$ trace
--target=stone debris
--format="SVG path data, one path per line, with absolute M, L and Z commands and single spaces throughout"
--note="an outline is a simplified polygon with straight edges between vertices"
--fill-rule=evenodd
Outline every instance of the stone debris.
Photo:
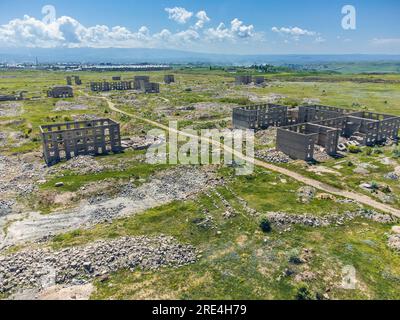
M 14 206 L 15 202 L 11 200 L 0 200 L 0 217 L 7 215 L 11 213 L 12 213 L 12 207 Z
M 255 152 L 255 157 L 270 163 L 289 163 L 291 159 L 286 155 L 282 152 L 278 151 L 275 149 L 268 149 L 264 150 L 260 150 Z
M 83 284 L 94 278 L 103 276 L 121 269 L 128 269 L 156 270 L 162 267 L 176 267 L 194 263 L 197 258 L 196 251 L 193 246 L 179 244 L 174 238 L 165 236 L 149 237 L 142 236 L 130 238 L 126 237 L 115 240 L 107 241 L 103 240 L 94 242 L 87 246 L 68 248 L 58 251 L 53 251 L 49 249 L 39 249 L 22 251 L 17 253 L 0 257 L 0 292 L 7 293 L 26 288 L 44 288 L 58 284 Z
M 82 110 L 86 110 L 90 108 L 90 107 L 86 105 L 78 104 L 72 102 L 62 101 L 58 101 L 55 105 L 54 111 L 58 112 L 59 111 L 65 111 Z
M 0 193 L 14 192 L 21 196 L 29 194 L 38 189 L 35 183 L 38 180 L 44 179 L 46 172 L 46 168 L 38 161 L 30 161 L 17 157 L 12 157 L 0 155 Z
M 147 137 L 132 137 L 128 139 L 122 140 L 121 145 L 124 149 L 143 150 L 147 149 L 151 146 L 154 146 L 163 144 L 164 142 L 161 138 L 157 137 L 149 136 L 145 136 Z
M 270 222 L 280 229 L 286 229 L 286 231 L 290 231 L 290 228 L 288 229 L 291 225 L 300 225 L 314 227 L 324 227 L 334 225 L 338 226 L 342 225 L 346 222 L 351 221 L 359 217 L 368 219 L 376 222 L 383 223 L 392 223 L 396 221 L 396 219 L 390 215 L 386 214 L 382 214 L 372 210 L 360 209 L 356 211 L 347 211 L 342 214 L 333 214 L 325 216 L 315 216 L 311 214 L 297 215 L 279 212 L 275 212 L 267 213 L 267 217 Z
M 46 237 L 82 228 L 90 228 L 97 224 L 111 221 L 133 215 L 155 207 L 175 201 L 191 199 L 197 194 L 219 184 L 223 184 L 224 180 L 217 177 L 212 169 L 183 166 L 179 166 L 173 169 L 159 172 L 153 176 L 147 183 L 144 179 L 138 187 L 136 179 L 116 188 L 116 194 L 111 197 L 106 197 L 90 203 L 83 201 L 77 207 L 53 213 L 49 215 L 42 215 L 37 212 L 28 212 L 23 220 L 12 221 L 8 226 L 6 235 L 0 235 L 0 249 L 15 244 L 38 240 Z
M 389 248 L 390 248 L 396 251 L 400 252 L 400 234 L 394 234 L 396 235 L 391 235 L 388 240 L 388 244 Z
M 11 102 L 7 103 L 0 103 L 0 117 L 14 117 L 20 115 L 22 111 L 22 104 L 17 102 Z
M 275 143 L 276 142 L 277 128 L 275 127 L 269 127 L 269 128 L 265 130 L 261 130 L 257 132 L 256 132 L 255 136 L 258 140 L 258 142 L 262 145 L 270 145 Z
M 48 174 L 54 174 L 62 170 L 69 170 L 82 175 L 87 174 L 94 174 L 102 172 L 108 170 L 118 170 L 123 169 L 121 164 L 117 165 L 105 165 L 101 164 L 96 160 L 94 156 L 85 155 L 85 156 L 82 155 L 77 157 L 73 158 L 62 164 L 58 166 L 53 167 L 48 170 Z
M 400 176 L 395 172 L 391 172 L 385 175 L 384 176 L 385 179 L 387 179 L 391 180 L 396 181 L 400 179 Z
M 298 201 L 301 203 L 306 204 L 310 203 L 315 197 L 316 193 L 316 189 L 312 187 L 308 186 L 306 186 L 299 188 L 299 190 L 297 192 Z

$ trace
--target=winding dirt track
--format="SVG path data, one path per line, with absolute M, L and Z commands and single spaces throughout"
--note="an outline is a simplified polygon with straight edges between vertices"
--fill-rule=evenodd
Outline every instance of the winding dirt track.
M 400 218 L 400 210 L 379 202 L 365 195 L 354 192 L 338 189 L 329 185 L 314 179 L 306 177 L 296 172 L 255 159 L 248 157 L 237 151 L 220 143 L 205 137 L 200 137 L 201 140 L 208 142 L 220 147 L 241 159 L 260 167 L 282 174 L 305 184 L 316 188 L 322 191 L 338 196 L 350 199 L 384 212 L 389 213 Z M 138 116 L 119 109 L 115 105 L 110 99 L 104 97 L 103 99 L 107 101 L 110 109 L 114 111 L 137 119 L 148 123 L 154 126 L 167 131 L 177 133 L 180 135 L 188 137 L 195 137 L 194 135 L 177 130 L 151 120 L 144 118 Z

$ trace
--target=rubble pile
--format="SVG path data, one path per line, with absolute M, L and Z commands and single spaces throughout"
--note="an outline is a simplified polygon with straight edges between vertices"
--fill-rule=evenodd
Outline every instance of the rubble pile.
M 260 150 L 255 152 L 255 156 L 260 159 L 270 163 L 289 163 L 290 159 L 287 155 L 282 152 L 278 151 L 275 149 L 268 149 L 264 150 Z
M 279 228 L 285 229 L 291 225 L 300 225 L 314 227 L 324 227 L 334 225 L 338 226 L 342 225 L 346 222 L 351 221 L 359 217 L 368 219 L 376 222 L 385 223 L 392 223 L 396 221 L 396 219 L 390 215 L 386 214 L 382 214 L 372 210 L 360 209 L 356 211 L 348 211 L 342 214 L 333 214 L 325 216 L 320 217 L 309 214 L 300 215 L 296 215 L 279 212 L 273 212 L 267 213 L 268 220 L 273 224 Z
M 396 181 L 400 179 L 400 176 L 395 172 L 389 172 L 391 173 L 386 173 L 388 174 L 384 175 L 384 178 L 391 180 Z
M 121 142 L 121 146 L 125 149 L 142 150 L 147 149 L 151 146 L 160 145 L 164 142 L 161 138 L 157 137 L 149 136 L 145 136 L 147 137 L 132 137 L 128 139 L 126 139 Z
M 97 241 L 86 246 L 69 248 L 58 251 L 47 249 L 28 250 L 5 256 L 0 256 L 0 292 L 11 292 L 21 288 L 29 288 L 42 287 L 48 284 L 52 285 L 59 284 L 83 284 L 92 278 L 104 276 L 112 272 L 125 268 L 132 269 L 154 270 L 164 267 L 172 266 L 176 267 L 194 263 L 197 259 L 195 248 L 189 245 L 179 244 L 174 238 L 165 236 L 151 237 L 140 236 L 130 238 L 126 237 L 110 241 Z
M 263 130 L 258 131 L 255 135 L 261 145 L 270 145 L 275 143 L 276 142 L 277 128 L 275 127 L 270 127 L 269 129 Z
M 313 200 L 316 194 L 316 189 L 312 187 L 306 186 L 305 187 L 301 187 L 297 192 L 297 197 L 299 202 L 304 204 L 308 204 L 309 203 Z
M 10 102 L 8 103 L 0 103 L 0 117 L 12 117 L 17 116 L 21 114 L 21 110 L 22 104 L 17 102 Z
M 65 111 L 82 110 L 86 110 L 90 108 L 89 106 L 81 104 L 77 104 L 72 102 L 62 101 L 58 101 L 55 105 L 54 111 L 58 112 L 59 111 Z
M 88 156 L 79 156 L 71 159 L 65 163 L 60 165 L 60 166 L 49 169 L 49 173 L 52 174 L 56 173 L 59 170 L 69 170 L 81 174 L 93 174 L 102 172 L 108 170 L 115 170 L 120 169 L 115 165 L 105 165 L 101 164 L 96 160 L 94 156 Z
M 11 200 L 1 200 L 0 198 L 0 217 L 10 214 L 12 211 L 12 207 L 14 206 L 15 202 Z
M 0 193 L 15 192 L 19 195 L 26 195 L 36 190 L 36 186 L 35 182 L 44 178 L 46 171 L 45 167 L 36 161 L 32 161 L 28 162 L 21 158 L 4 156 L 0 154 Z

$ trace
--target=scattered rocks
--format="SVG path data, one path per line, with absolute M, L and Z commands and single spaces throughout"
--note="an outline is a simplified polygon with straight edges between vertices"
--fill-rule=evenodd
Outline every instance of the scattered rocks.
M 396 234 L 400 234 L 400 226 L 393 226 L 391 230 L 392 232 Z
M 255 152 L 255 156 L 260 159 L 270 163 L 289 163 L 290 159 L 287 155 L 282 152 L 278 151 L 275 149 L 268 149 L 264 150 L 260 150 Z
M 384 178 L 387 179 L 395 181 L 399 180 L 400 176 L 395 172 L 391 172 L 389 173 L 384 175 Z
M 56 184 L 55 182 L 55 187 L 60 187 L 64 186 L 64 183 L 62 182 L 57 182 Z
M 334 225 L 338 226 L 342 225 L 346 222 L 353 220 L 359 217 L 368 219 L 376 222 L 383 223 L 392 223 L 396 221 L 396 219 L 390 215 L 386 214 L 382 214 L 372 210 L 362 209 L 358 209 L 360 210 L 350 212 L 350 210 L 342 214 L 334 214 L 320 217 L 309 214 L 301 215 L 296 215 L 279 212 L 272 212 L 267 214 L 268 220 L 278 228 L 286 231 L 290 231 L 290 225 L 300 225 L 314 227 L 324 227 Z
M 86 110 L 90 108 L 89 106 L 85 105 L 77 104 L 72 102 L 62 101 L 58 101 L 55 105 L 54 111 L 58 112 L 59 111 L 65 111 L 82 110 Z
M 100 277 L 123 268 L 149 270 L 156 270 L 162 267 L 175 267 L 190 264 L 196 261 L 196 252 L 193 246 L 179 244 L 174 238 L 165 236 L 151 237 L 143 237 L 122 238 L 110 241 L 97 241 L 86 246 L 69 248 L 58 251 L 52 251 L 48 249 L 42 249 L 22 251 L 15 254 L 0 257 L 0 292 L 12 292 L 22 288 L 48 287 L 57 284 L 82 284 L 96 277 Z
M 0 117 L 14 117 L 20 115 L 22 111 L 22 104 L 17 102 L 10 102 L 6 103 L 0 103 Z
M 312 187 L 308 186 L 303 186 L 305 187 L 301 187 L 297 192 L 298 201 L 301 203 L 306 204 L 310 203 L 314 198 L 316 193 L 316 189 Z
M 390 248 L 396 251 L 400 252 L 400 234 L 394 234 L 396 235 L 391 235 L 388 240 L 388 244 L 389 248 Z
M 126 139 L 121 142 L 121 146 L 125 149 L 142 150 L 147 149 L 151 146 L 161 145 L 161 144 L 165 142 L 160 138 L 151 136 L 148 136 L 144 137 L 132 137 L 128 139 Z
M 12 207 L 14 206 L 15 202 L 11 200 L 0 200 L 0 217 L 3 216 L 10 214 L 12 211 Z
M 123 169 L 122 164 L 116 165 L 105 165 L 101 164 L 96 160 L 94 156 L 86 155 L 82 155 L 68 160 L 67 162 L 55 167 L 50 168 L 48 171 L 49 174 L 54 174 L 62 170 L 69 170 L 82 175 L 87 174 L 93 174 L 102 172 L 108 170 L 116 170 Z

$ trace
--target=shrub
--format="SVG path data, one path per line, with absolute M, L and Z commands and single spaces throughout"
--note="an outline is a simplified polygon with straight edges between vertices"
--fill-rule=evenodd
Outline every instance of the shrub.
M 354 166 L 353 162 L 349 161 L 348 160 L 347 164 L 349 167 L 353 167 Z
M 372 155 L 373 149 L 369 147 L 368 146 L 365 150 L 365 154 L 368 156 Z
M 358 146 L 350 145 L 348 148 L 348 150 L 349 152 L 354 154 L 362 152 L 361 151 L 361 150 Z
M 393 154 L 394 157 L 396 158 L 400 158 L 400 149 L 394 149 Z
M 271 232 L 272 228 L 271 229 L 271 224 L 267 218 L 263 218 L 260 223 L 260 227 L 261 229 L 264 233 L 268 233 Z
M 380 149 L 376 148 L 375 150 L 374 148 L 374 154 L 381 154 L 384 152 Z
M 310 291 L 305 287 L 300 287 L 297 292 L 296 297 L 297 300 L 314 300 L 312 295 Z

